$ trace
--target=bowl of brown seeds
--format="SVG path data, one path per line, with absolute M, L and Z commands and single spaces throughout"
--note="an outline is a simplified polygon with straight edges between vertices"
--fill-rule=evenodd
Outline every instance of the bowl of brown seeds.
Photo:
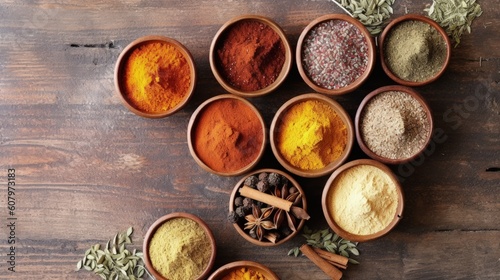
M 287 242 L 299 233 L 305 223 L 310 217 L 307 212 L 307 204 L 304 192 L 300 185 L 289 175 L 277 169 L 260 169 L 249 174 L 242 178 L 235 186 L 230 197 L 229 206 L 228 221 L 233 223 L 235 229 L 243 238 L 252 243 L 261 246 L 276 246 Z
M 399 164 L 408 162 L 416 158 L 424 151 L 431 139 L 433 128 L 433 120 L 431 110 L 422 96 L 412 88 L 398 85 L 392 85 L 379 88 L 368 94 L 362 101 L 356 113 L 355 120 L 355 128 L 357 141 L 361 149 L 371 158 L 387 164 Z
M 445 30 L 437 23 L 431 19 L 422 15 L 408 14 L 397 18 L 389 23 L 385 28 L 379 38 L 379 49 L 382 67 L 384 71 L 391 79 L 399 84 L 409 86 L 420 86 L 428 84 L 438 79 L 445 71 L 449 63 L 451 54 L 451 47 L 450 40 Z

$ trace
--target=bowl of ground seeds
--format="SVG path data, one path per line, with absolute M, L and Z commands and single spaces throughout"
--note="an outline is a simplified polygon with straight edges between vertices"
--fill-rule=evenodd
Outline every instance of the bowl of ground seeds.
M 387 166 L 377 161 L 370 159 L 361 159 L 346 163 L 333 172 L 327 181 L 322 194 L 322 209 L 329 226 L 340 236 L 345 239 L 357 242 L 363 242 L 379 238 L 390 232 L 402 218 L 404 202 L 403 193 L 397 178 Z
M 391 79 L 399 84 L 409 86 L 420 86 L 428 84 L 438 79 L 445 71 L 450 60 L 451 52 L 451 47 L 450 40 L 445 30 L 437 23 L 431 19 L 421 15 L 409 14 L 397 18 L 388 24 L 380 36 L 379 45 L 379 49 L 382 67 L 384 71 Z
M 353 91 L 364 83 L 372 71 L 375 63 L 376 51 L 373 37 L 362 23 L 352 17 L 341 14 L 328 14 L 315 19 L 304 28 L 298 40 L 296 52 L 296 63 L 301 77 L 314 91 L 331 95 L 339 95 Z
M 355 120 L 355 128 L 357 141 L 361 149 L 371 158 L 387 164 L 400 164 L 408 162 L 416 158 L 424 151 L 431 139 L 433 128 L 433 120 L 430 108 L 422 96 L 413 89 L 408 87 L 397 85 L 392 85 L 379 88 L 368 94 L 362 101 L 356 113 Z
M 215 262 L 216 250 L 216 246 L 215 239 L 212 232 L 206 223 L 200 218 L 193 214 L 181 212 L 177 212 L 168 214 L 160 218 L 151 225 L 145 236 L 143 245 L 144 261 L 147 269 L 156 279 L 169 280 L 199 280 L 207 278 Z

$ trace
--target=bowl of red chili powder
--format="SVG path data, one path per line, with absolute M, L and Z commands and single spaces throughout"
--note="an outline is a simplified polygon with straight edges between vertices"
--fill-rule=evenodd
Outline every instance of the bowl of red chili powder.
M 267 130 L 263 119 L 260 113 L 254 105 L 244 98 L 231 94 L 223 94 L 211 98 L 202 103 L 193 113 L 188 124 L 188 145 L 191 154 L 200 167 L 209 172 L 222 176 L 237 176 L 248 172 L 255 167 L 263 155 L 267 140 Z
M 194 62 L 191 54 L 187 48 L 175 39 L 162 36 L 145 36 L 135 40 L 125 47 L 119 56 L 115 68 L 114 79 L 115 87 L 124 105 L 131 111 L 140 116 L 150 118 L 162 118 L 173 114 L 186 105 L 194 90 L 196 81 L 196 71 Z
M 329 14 L 317 18 L 308 24 L 302 32 L 297 43 L 296 60 L 299 72 L 304 81 L 316 92 L 332 95 L 344 94 L 354 90 L 364 83 L 371 73 L 375 63 L 376 53 L 374 41 L 370 33 L 362 23 L 352 17 L 341 14 Z
M 222 87 L 230 93 L 245 97 L 255 97 L 265 95 L 273 91 L 281 85 L 290 71 L 293 59 L 291 49 L 285 34 L 281 27 L 269 18 L 255 15 L 242 15 L 233 18 L 222 25 L 214 37 L 211 45 L 209 58 L 211 69 L 216 79 Z

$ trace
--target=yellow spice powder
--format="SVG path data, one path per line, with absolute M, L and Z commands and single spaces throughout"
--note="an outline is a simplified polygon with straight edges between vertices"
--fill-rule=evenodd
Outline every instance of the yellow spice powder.
M 332 183 L 332 188 L 327 197 L 327 202 L 330 207 L 329 211 L 336 223 L 345 230 L 351 233 L 359 235 L 367 235 L 376 233 L 384 229 L 393 219 L 396 214 L 398 203 L 398 194 L 396 190 L 396 186 L 389 176 L 380 169 L 370 165 L 359 165 L 350 168 L 342 172 Z
M 291 107 L 284 115 L 281 123 L 278 127 L 277 147 L 282 156 L 292 165 L 303 170 L 315 170 L 323 168 L 341 156 L 347 144 L 347 129 L 345 124 L 342 120 L 331 107 L 323 102 L 313 100 L 309 100 L 297 104 Z
M 157 229 L 152 238 L 149 247 L 149 254 L 151 262 L 155 270 L 169 280 L 185 280 L 194 279 L 200 275 L 208 265 L 211 254 L 211 244 L 209 238 L 203 228 L 193 220 L 186 218 L 177 218 L 167 221 Z
M 233 270 L 228 274 L 221 279 L 223 280 L 266 280 L 267 278 L 261 273 L 257 271 L 243 267 L 243 268 Z

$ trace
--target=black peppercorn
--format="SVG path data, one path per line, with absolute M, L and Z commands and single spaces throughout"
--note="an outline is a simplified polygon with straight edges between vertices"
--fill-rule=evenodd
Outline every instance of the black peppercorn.
M 268 177 L 268 181 L 270 186 L 279 186 L 281 182 L 282 176 L 280 174 L 276 173 L 270 173 Z
M 259 180 L 257 177 L 258 176 L 253 175 L 248 177 L 247 177 L 244 182 L 244 185 L 248 186 L 255 189 L 257 184 Z
M 267 192 L 269 188 L 269 183 L 266 181 L 259 181 L 257 184 L 257 189 L 262 192 Z
M 231 223 L 235 223 L 237 222 L 239 218 L 237 214 L 236 215 L 235 211 L 230 211 L 227 216 L 227 220 Z
M 260 181 L 267 181 L 268 175 L 268 173 L 264 172 L 263 172 L 259 174 L 258 179 Z

